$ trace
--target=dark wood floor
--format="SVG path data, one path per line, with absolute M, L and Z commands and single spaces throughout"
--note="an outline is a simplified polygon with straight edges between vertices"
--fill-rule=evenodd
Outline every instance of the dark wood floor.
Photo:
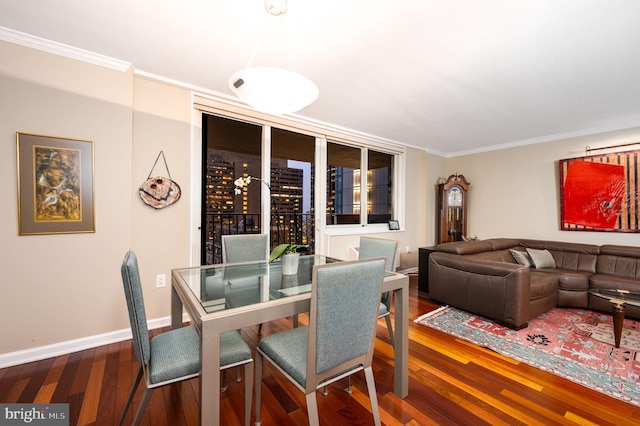
M 374 361 L 374 369 L 382 422 L 387 425 L 449 425 L 588 424 L 615 425 L 640 424 L 640 409 L 568 381 L 411 322 L 409 326 L 409 396 L 403 401 L 393 394 L 392 364 L 394 355 L 382 320 L 379 324 Z M 0 370 L 0 403 L 69 403 L 72 425 L 113 425 L 117 422 L 138 366 L 132 353 L 131 340 Z M 198 378 L 183 383 L 171 385 L 155 392 L 145 415 L 144 425 L 198 425 Z M 317 395 L 321 424 L 334 426 L 373 424 L 364 378 L 360 372 L 353 380 L 353 395 L 343 393 L 344 381 L 332 385 L 328 396 Z M 305 403 L 303 395 L 277 372 L 265 365 L 263 388 L 263 425 L 298 425 L 307 423 Z M 243 384 L 230 380 L 228 391 L 221 396 L 223 425 L 242 424 Z M 410 320 L 437 307 L 425 297 L 418 294 L 416 279 L 411 277 Z M 272 333 L 291 326 L 290 318 L 263 325 L 263 334 Z M 243 330 L 243 335 L 254 347 L 258 339 L 257 328 Z M 128 423 L 132 418 L 130 409 Z

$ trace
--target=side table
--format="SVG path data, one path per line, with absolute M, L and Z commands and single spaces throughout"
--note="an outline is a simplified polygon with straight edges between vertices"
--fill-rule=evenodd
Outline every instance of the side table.
M 436 251 L 434 247 L 423 247 L 419 249 L 419 265 L 418 288 L 419 292 L 428 294 L 429 290 L 429 256 L 431 253 Z

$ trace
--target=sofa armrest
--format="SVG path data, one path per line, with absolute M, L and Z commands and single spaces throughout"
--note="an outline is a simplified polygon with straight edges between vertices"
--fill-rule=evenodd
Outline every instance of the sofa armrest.
M 429 267 L 429 296 L 435 300 L 494 320 L 512 328 L 518 329 L 526 326 L 530 312 L 530 270 L 522 265 L 508 263 L 469 259 L 464 256 L 441 252 L 435 252 L 430 254 Z

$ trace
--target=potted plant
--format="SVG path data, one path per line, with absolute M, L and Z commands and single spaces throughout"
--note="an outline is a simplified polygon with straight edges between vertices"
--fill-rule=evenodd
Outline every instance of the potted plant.
M 297 274 L 299 257 L 300 255 L 299 250 L 309 247 L 307 245 L 285 244 L 280 244 L 273 249 L 269 258 L 269 263 L 281 257 L 282 267 L 282 275 L 293 275 Z

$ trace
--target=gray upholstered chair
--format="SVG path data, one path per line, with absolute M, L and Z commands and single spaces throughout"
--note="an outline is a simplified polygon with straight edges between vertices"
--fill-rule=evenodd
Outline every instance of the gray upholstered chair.
M 267 234 L 242 234 L 238 235 L 225 235 L 221 236 L 222 256 L 223 263 L 232 263 L 265 260 L 269 259 L 269 243 Z M 259 324 L 258 331 L 258 335 L 261 335 L 262 324 Z
M 223 263 L 247 262 L 252 261 L 267 260 L 269 256 L 268 234 L 241 234 L 237 235 L 225 235 L 221 236 L 222 258 Z
M 134 426 L 139 424 L 143 416 L 154 389 L 169 384 L 197 377 L 200 371 L 200 338 L 196 329 L 191 325 L 157 335 L 150 339 L 147 323 L 137 259 L 134 252 L 130 251 L 124 257 L 121 267 L 121 272 L 133 338 L 133 348 L 140 367 L 124 408 L 119 424 L 123 423 L 126 414 L 144 374 L 146 388 L 133 421 Z M 245 425 L 250 423 L 253 374 L 253 361 L 250 348 L 238 333 L 234 331 L 221 334 L 220 357 L 221 370 L 245 364 Z M 210 403 L 205 400 L 200 403 Z
M 306 395 L 307 408 L 310 426 L 319 424 L 316 396 L 316 389 L 364 369 L 375 425 L 381 425 L 372 366 L 376 329 L 384 271 L 384 258 L 373 259 L 315 265 L 313 269 L 309 325 L 280 332 L 262 338 L 256 351 L 256 424 L 260 425 L 262 371 L 263 359 L 269 361 Z
M 395 259 L 399 241 L 369 237 L 361 237 L 359 248 L 359 259 L 363 259 L 375 257 L 386 257 L 386 271 L 395 271 Z M 381 299 L 379 318 L 385 318 L 392 346 L 394 342 L 394 334 L 390 314 L 392 299 L 391 292 L 383 292 Z

